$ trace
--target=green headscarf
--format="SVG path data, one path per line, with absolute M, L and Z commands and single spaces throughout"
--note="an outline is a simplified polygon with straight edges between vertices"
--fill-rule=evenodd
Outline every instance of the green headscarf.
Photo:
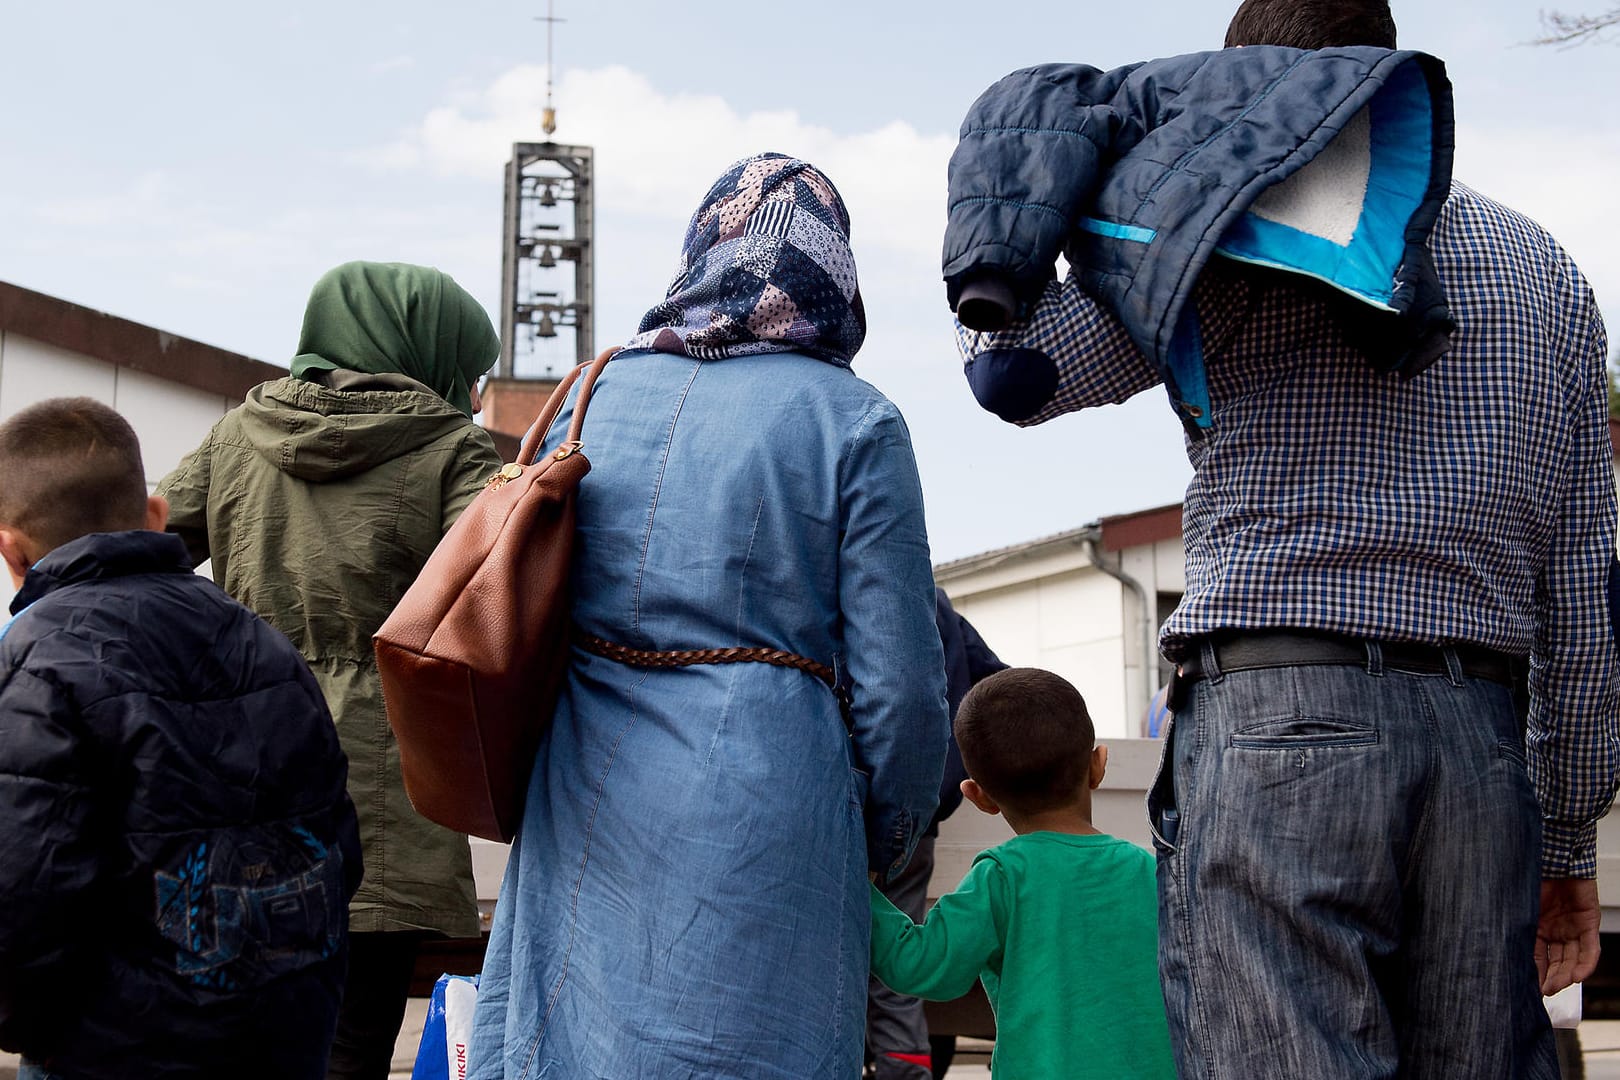
M 297 353 L 290 364 L 292 375 L 308 379 L 310 371 L 339 369 L 370 374 L 398 373 L 425 384 L 466 415 L 471 416 L 470 387 L 495 364 L 499 351 L 499 338 L 482 306 L 448 275 L 432 268 L 406 264 L 358 262 L 346 263 L 326 273 L 314 286 L 305 313 Z

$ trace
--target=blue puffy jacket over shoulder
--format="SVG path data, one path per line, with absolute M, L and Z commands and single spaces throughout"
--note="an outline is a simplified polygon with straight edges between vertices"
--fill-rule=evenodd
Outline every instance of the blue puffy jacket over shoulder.
M 345 791 L 345 764 L 325 702 L 303 659 L 287 639 L 192 570 L 183 544 L 173 535 L 142 531 L 87 535 L 50 552 L 29 572 L 0 631 L 0 987 L 0 1045 L 44 1063 L 51 1072 L 72 1077 L 270 1077 L 318 1080 L 324 1073 L 346 962 L 346 906 L 361 872 L 354 809 Z
M 1381 369 L 1416 375 L 1447 349 L 1453 324 L 1427 248 L 1428 234 L 1449 190 L 1453 137 L 1451 91 L 1441 61 L 1421 53 L 1358 46 L 1310 51 L 1263 46 L 1178 56 L 1105 71 L 1082 65 L 1046 65 L 1015 72 L 990 87 L 969 110 L 951 164 L 943 268 L 950 305 L 956 311 L 964 286 L 988 279 L 1010 284 L 1021 312 L 1027 313 L 1064 253 L 1085 290 L 1120 320 L 1142 352 L 1158 367 L 1185 424 L 1208 426 L 1209 409 L 1191 295 L 1199 274 L 1213 254 L 1312 276 L 1363 302 L 1370 317 L 1387 324 L 1368 360 Z

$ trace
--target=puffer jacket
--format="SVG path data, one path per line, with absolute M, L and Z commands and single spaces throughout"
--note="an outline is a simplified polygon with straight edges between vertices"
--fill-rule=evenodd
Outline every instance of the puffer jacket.
M 302 659 L 284 637 L 195 573 L 179 539 L 161 532 L 90 534 L 52 551 L 28 573 L 0 636 L 0 921 L 0 1043 L 73 1078 L 252 1076 L 316 1080 L 323 1075 L 346 964 L 345 903 L 360 881 L 360 855 L 354 810 L 345 792 L 345 763 L 322 696 Z
M 1196 317 L 1189 301 L 1202 268 L 1217 250 L 1234 258 L 1322 279 L 1362 302 L 1363 318 L 1382 323 L 1369 361 L 1411 377 L 1447 350 L 1453 324 L 1427 246 L 1428 234 L 1449 190 L 1453 132 L 1451 92 L 1441 62 L 1425 54 L 1368 47 L 1304 50 L 1262 46 L 1178 56 L 1105 71 L 1082 65 L 1046 65 L 1015 72 L 990 87 L 968 111 L 951 164 L 943 272 L 953 311 L 966 287 L 993 280 L 1010 286 L 1020 313 L 1028 313 L 1064 253 L 1084 291 L 1119 319 L 1143 354 L 1159 369 L 1178 413 L 1190 428 L 1208 427 L 1210 414 Z M 1340 172 L 1334 198 L 1349 205 L 1342 236 L 1299 209 L 1257 201 L 1317 160 Z M 1338 135 L 1356 126 L 1363 147 L 1331 157 L 1324 152 Z M 1039 382 L 1039 357 L 1024 357 L 1019 379 Z
M 489 434 L 429 389 L 398 376 L 383 377 L 410 389 L 334 389 L 292 377 L 263 384 L 216 424 L 207 439 L 157 489 L 171 502 L 169 529 L 182 537 L 196 560 L 211 557 L 213 577 L 224 589 L 287 635 L 309 663 L 327 698 L 349 762 L 349 790 L 358 809 L 366 875 L 350 909 L 352 931 L 431 931 L 465 938 L 479 931 L 467 839 L 418 816 L 405 795 L 396 744 L 387 721 L 371 639 L 451 524 L 501 463 Z

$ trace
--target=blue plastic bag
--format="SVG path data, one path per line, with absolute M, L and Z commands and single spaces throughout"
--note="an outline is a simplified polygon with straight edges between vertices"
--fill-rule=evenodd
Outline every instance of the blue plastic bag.
M 437 980 L 430 1000 L 428 1013 L 411 1080 L 464 1080 L 467 1074 L 467 1045 L 471 1030 L 479 976 L 465 976 L 444 974 Z

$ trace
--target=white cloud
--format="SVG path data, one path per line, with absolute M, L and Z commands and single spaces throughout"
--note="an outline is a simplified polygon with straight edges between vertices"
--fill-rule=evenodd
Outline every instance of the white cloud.
M 922 133 L 898 120 L 864 131 L 844 132 L 808 122 L 793 110 L 740 111 L 719 96 L 662 92 L 643 76 L 621 66 L 566 72 L 556 90 L 560 141 L 588 145 L 595 149 L 600 208 L 684 222 L 714 178 L 733 160 L 764 150 L 776 150 L 810 160 L 833 178 L 850 206 L 858 250 L 874 246 L 936 259 L 944 220 L 945 166 L 955 141 L 951 135 Z M 426 166 L 444 174 L 480 177 L 497 176 L 513 142 L 537 139 L 545 92 L 545 67 L 529 65 L 509 69 L 477 94 L 432 110 L 399 140 L 367 154 L 372 163 L 388 167 Z
M 716 95 L 666 92 L 626 66 L 566 70 L 556 88 L 561 140 L 595 147 L 602 239 L 628 239 L 638 260 L 656 256 L 659 280 L 673 263 L 681 228 L 709 183 L 733 160 L 769 148 L 811 160 L 833 177 L 849 203 L 867 297 L 938 297 L 938 254 L 944 222 L 946 164 L 956 141 L 952 134 L 922 132 L 899 119 L 856 130 L 839 130 L 809 121 L 795 110 L 743 109 Z M 1620 221 L 1613 212 L 1613 178 L 1620 173 L 1620 147 L 1602 133 L 1571 124 L 1568 128 L 1505 129 L 1464 127 L 1458 131 L 1457 177 L 1538 219 L 1568 247 L 1611 312 L 1620 311 Z M 448 177 L 497 177 L 514 141 L 538 139 L 546 73 L 544 66 L 523 65 L 508 70 L 482 87 L 460 87 L 393 143 L 365 152 L 368 163 L 391 169 L 428 169 Z

